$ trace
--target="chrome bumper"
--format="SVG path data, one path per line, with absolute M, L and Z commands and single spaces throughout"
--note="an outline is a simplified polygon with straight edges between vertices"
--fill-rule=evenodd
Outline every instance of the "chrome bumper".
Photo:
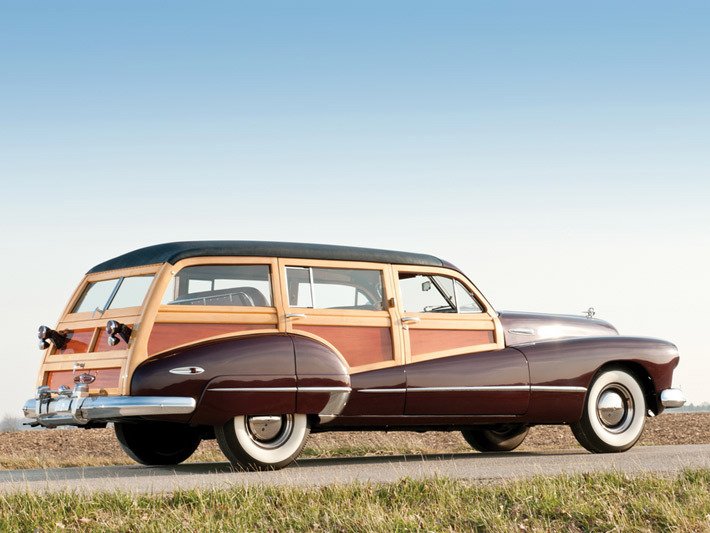
M 681 407 L 686 403 L 686 399 L 683 393 L 680 389 L 666 389 L 661 392 L 660 396 L 660 400 L 662 405 L 667 408 L 676 408 Z
M 23 408 L 25 417 L 31 419 L 38 424 L 47 427 L 54 427 L 62 425 L 85 425 L 91 422 L 103 422 L 114 421 L 129 417 L 187 414 L 192 413 L 196 407 L 196 401 L 191 397 L 108 396 L 98 397 L 82 396 L 80 392 L 60 391 L 58 396 L 53 397 L 47 387 L 40 387 L 35 398 L 27 401 Z

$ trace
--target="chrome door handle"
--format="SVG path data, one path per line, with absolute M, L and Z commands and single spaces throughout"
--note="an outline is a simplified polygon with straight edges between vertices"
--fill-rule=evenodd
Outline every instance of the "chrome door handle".
M 416 317 L 402 317 L 401 319 L 403 326 L 403 330 L 408 330 L 409 328 L 409 324 L 412 323 L 412 324 L 420 322 L 420 318 Z
M 298 313 L 295 313 L 291 314 L 286 314 L 285 317 L 287 319 L 300 319 L 307 318 L 307 315 Z

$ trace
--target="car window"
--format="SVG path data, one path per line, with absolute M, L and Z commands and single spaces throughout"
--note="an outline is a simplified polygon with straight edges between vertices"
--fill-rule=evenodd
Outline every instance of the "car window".
M 438 275 L 400 272 L 399 280 L 403 311 L 413 313 L 482 313 L 482 307 L 473 294 L 462 284 L 458 280 L 445 276 Z
M 184 268 L 177 273 L 171 281 L 162 300 L 162 305 L 240 306 L 264 307 L 272 305 L 272 295 L 269 265 L 202 265 Z
M 96 310 L 102 312 L 108 309 L 117 309 L 141 306 L 154 277 L 152 274 L 144 276 L 123 277 L 89 283 L 81 297 L 73 309 L 72 313 L 92 312 Z
M 384 308 L 384 300 L 382 286 L 382 271 L 372 270 L 325 268 L 299 267 L 287 266 L 286 272 L 289 300 L 289 306 L 294 307 L 325 309 L 380 310 Z

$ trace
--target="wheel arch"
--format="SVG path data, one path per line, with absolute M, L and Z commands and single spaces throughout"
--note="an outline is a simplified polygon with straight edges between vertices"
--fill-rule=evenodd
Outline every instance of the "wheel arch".
M 625 360 L 619 360 L 617 361 L 611 361 L 604 364 L 597 369 L 589 383 L 588 388 L 601 373 L 609 370 L 616 369 L 625 370 L 632 374 L 637 380 L 643 391 L 647 410 L 652 411 L 654 415 L 659 414 L 659 403 L 657 397 L 655 384 L 651 374 L 640 362 Z

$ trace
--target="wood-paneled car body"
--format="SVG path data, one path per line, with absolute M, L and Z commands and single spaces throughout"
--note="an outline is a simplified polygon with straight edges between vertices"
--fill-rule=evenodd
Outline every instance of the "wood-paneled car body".
M 522 442 L 531 424 L 569 424 L 581 444 L 595 453 L 630 449 L 640 436 L 647 416 L 685 403 L 681 390 L 671 388 L 673 371 L 679 360 L 676 346 L 664 341 L 620 336 L 613 326 L 596 318 L 496 312 L 471 281 L 453 265 L 429 255 L 326 245 L 238 241 L 200 241 L 162 244 L 130 252 L 91 268 L 70 300 L 55 329 L 40 327 L 40 347 L 45 350 L 35 398 L 27 401 L 23 410 L 32 423 L 50 427 L 69 424 L 91 428 L 113 422 L 120 443 L 130 456 L 143 464 L 172 464 L 187 460 L 202 439 L 215 437 L 230 462 L 245 468 L 280 468 L 290 463 L 301 451 L 309 431 L 350 430 L 460 430 L 471 445 L 481 451 L 512 450 Z

